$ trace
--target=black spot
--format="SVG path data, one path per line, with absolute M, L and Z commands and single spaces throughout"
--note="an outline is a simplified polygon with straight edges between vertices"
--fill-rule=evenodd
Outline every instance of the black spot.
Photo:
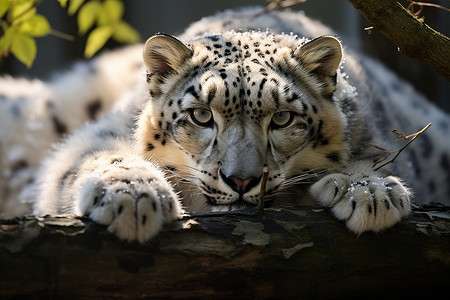
M 356 207 L 356 203 L 353 199 L 351 202 L 352 206 L 352 210 L 354 211 Z
M 212 36 L 207 36 L 208 40 L 209 38 L 210 40 L 215 42 L 219 40 L 219 35 L 210 35 Z
M 178 169 L 176 167 L 170 166 L 166 166 L 165 168 L 170 171 L 173 172 L 174 172 Z
M 414 171 L 416 177 L 419 178 L 420 178 L 421 174 L 421 170 L 422 171 L 420 166 L 419 161 L 414 151 L 410 151 L 408 152 L 409 160 Z
M 272 89 L 271 94 L 276 105 L 278 106 L 279 102 L 279 94 L 277 90 L 273 90 Z
M 300 98 L 298 95 L 299 94 L 293 93 L 292 97 L 286 100 L 289 103 L 294 101 Z M 289 90 L 289 88 L 287 85 L 285 88 L 285 89 L 286 94 Z M 287 87 L 287 92 L 286 90 Z
M 52 121 L 54 129 L 58 136 L 62 136 L 67 133 L 67 126 L 59 120 L 56 116 L 52 116 Z
M 421 137 L 420 141 L 419 139 L 422 149 L 422 155 L 426 157 L 430 157 L 432 153 L 433 149 L 433 145 L 431 140 L 429 136 L 427 134 L 423 134 Z
M 105 130 L 100 130 L 97 134 L 98 137 L 105 138 L 117 138 L 118 136 L 118 135 L 115 131 L 111 130 L 103 129 Z
M 17 104 L 13 104 L 15 105 L 12 105 L 10 109 L 10 113 L 14 118 L 18 117 L 21 113 L 21 110 L 19 105 Z
M 117 212 L 119 216 L 121 214 L 123 210 L 123 206 L 121 204 L 118 208 L 118 211 Z
M 331 160 L 332 162 L 339 163 L 340 159 L 340 157 L 339 153 L 335 152 L 332 152 L 326 155 L 327 159 Z
M 337 193 L 338 195 L 339 189 L 336 185 L 334 192 L 334 194 L 333 198 L 336 197 Z
M 111 164 L 121 163 L 122 161 L 122 159 L 118 159 L 116 158 L 111 160 Z
M 448 156 L 447 153 L 442 153 L 440 160 L 441 167 L 442 167 L 446 174 L 446 176 L 443 174 L 441 175 L 446 177 L 446 182 L 450 182 L 450 161 Z M 450 191 L 450 187 L 448 184 L 447 186 L 447 192 L 449 195 Z
M 177 117 L 178 116 L 176 112 L 173 112 L 172 116 L 172 120 L 173 118 L 175 120 Z
M 27 162 L 24 160 L 19 160 L 12 165 L 11 169 L 12 173 L 15 173 L 27 168 L 29 166 Z
M 389 210 L 390 209 L 390 205 L 388 200 L 385 199 L 384 202 L 387 210 L 388 209 Z
M 368 213 L 371 214 L 372 212 L 372 206 L 370 205 L 368 205 Z
M 373 208 L 374 214 L 375 217 L 377 214 L 377 203 L 375 199 L 373 197 L 373 206 L 374 210 Z
M 147 146 L 147 150 L 149 151 L 153 151 L 151 150 L 155 149 L 155 146 L 151 143 L 148 143 Z
M 227 74 L 225 73 L 220 73 L 221 78 L 223 79 L 227 78 Z
M 95 120 L 102 107 L 102 104 L 100 100 L 95 100 L 87 105 L 86 109 L 90 120 Z
M 267 79 L 265 78 L 263 78 L 260 84 L 259 89 L 262 90 L 264 86 L 264 85 L 267 81 Z
M 194 98 L 199 99 L 199 97 L 196 91 L 195 90 L 194 86 L 190 86 L 190 87 L 186 89 L 185 93 L 188 94 L 186 93 L 190 93 Z
M 145 216 L 144 214 L 142 217 L 142 225 L 145 226 L 147 218 L 146 214 Z
M 155 140 L 159 140 L 160 138 L 160 134 L 155 134 L 154 137 Z
M 72 184 L 76 179 L 76 174 L 78 170 L 79 169 L 75 167 L 65 172 L 61 178 L 59 182 L 58 190 L 61 191 L 67 186 Z
M 157 206 L 155 201 L 152 201 L 152 207 L 155 213 L 157 210 Z
M 435 181 L 430 181 L 428 184 L 428 189 L 430 193 L 430 194 L 434 194 L 436 190 L 436 186 L 434 182 Z

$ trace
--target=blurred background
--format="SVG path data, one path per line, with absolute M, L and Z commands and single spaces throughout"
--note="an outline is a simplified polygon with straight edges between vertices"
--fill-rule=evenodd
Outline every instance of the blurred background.
M 293 6 L 291 10 L 303 10 L 307 16 L 319 20 L 333 29 L 343 41 L 345 45 L 378 59 L 399 75 L 409 81 L 423 94 L 440 107 L 450 113 L 450 83 L 430 69 L 424 65 L 398 52 L 396 47 L 380 33 L 375 33 L 368 35 L 364 28 L 370 26 L 348 1 L 338 0 L 310 0 L 305 3 Z M 202 17 L 207 16 L 226 9 L 248 6 L 264 6 L 268 3 L 264 0 L 167 0 L 163 1 L 151 0 L 124 0 L 125 8 L 124 19 L 138 30 L 144 40 L 157 32 L 163 32 L 175 35 L 182 32 L 185 27 Z M 77 35 L 76 16 L 69 17 L 65 9 L 61 8 L 57 0 L 45 0 L 38 8 L 38 13 L 45 15 L 54 29 L 78 37 L 72 42 L 53 36 L 49 36 L 37 39 L 38 54 L 30 70 L 11 56 L 3 60 L 0 66 L 0 74 L 46 79 L 55 71 L 63 69 L 71 65 L 74 61 L 82 59 L 87 36 L 81 37 Z M 448 36 L 450 32 L 450 13 L 446 11 L 427 7 L 422 13 L 425 18 L 425 22 L 435 29 Z M 445 6 L 449 4 L 448 0 L 433 0 L 432 2 Z M 113 48 L 122 46 L 112 42 L 108 42 L 105 48 Z

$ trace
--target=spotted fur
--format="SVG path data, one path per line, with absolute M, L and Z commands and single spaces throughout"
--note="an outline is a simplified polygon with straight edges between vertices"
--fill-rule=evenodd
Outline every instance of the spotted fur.
M 410 211 L 411 187 L 415 187 L 417 203 L 436 201 L 448 204 L 449 149 L 445 142 L 449 127 L 449 117 L 428 103 L 409 86 L 378 64 L 362 56 L 358 61 L 353 53 L 344 53 L 340 42 L 330 30 L 300 14 L 284 12 L 263 13 L 258 9 L 225 12 L 195 23 L 179 38 L 162 34 L 151 37 L 143 47 L 144 73 L 132 83 L 115 84 L 125 73 L 118 72 L 88 92 L 96 97 L 84 97 L 91 100 L 74 103 L 63 94 L 55 94 L 57 90 L 72 90 L 57 81 L 39 85 L 40 92 L 25 96 L 4 95 L 1 105 L 7 105 L 7 117 L 14 120 L 14 130 L 3 130 L 0 138 L 2 151 L 13 157 L 13 148 L 25 145 L 20 138 L 5 146 L 14 131 L 30 134 L 31 128 L 21 128 L 28 122 L 19 115 L 28 116 L 41 104 L 43 130 L 38 134 L 49 135 L 40 151 L 62 136 L 68 136 L 48 157 L 36 176 L 37 165 L 29 163 L 31 154 L 21 154 L 3 163 L 8 184 L 3 187 L 9 193 L 3 203 L 11 203 L 24 183 L 13 184 L 21 172 L 28 171 L 29 195 L 38 194 L 34 212 L 38 214 L 74 213 L 89 216 L 123 239 L 145 241 L 155 235 L 164 224 L 180 217 L 184 210 L 230 210 L 258 205 L 263 167 L 270 169 L 264 198 L 268 204 L 317 202 L 327 207 L 354 232 L 381 231 L 395 224 Z M 431 120 L 437 123 L 436 128 L 408 148 L 393 165 L 375 172 L 372 163 L 378 152 L 370 142 L 389 149 L 394 147 L 390 131 L 394 127 L 406 132 L 415 132 Z M 81 106 L 84 112 L 75 114 L 78 121 L 97 119 L 68 137 L 77 126 L 69 122 L 71 111 L 63 109 L 66 102 L 75 107 Z M 136 71 L 136 64 L 127 57 L 139 51 L 134 48 L 121 58 L 122 68 L 129 66 Z M 120 97 L 103 96 L 111 88 L 115 88 Z M 24 98 L 27 105 L 18 105 L 10 98 Z M 102 79 L 97 70 L 92 77 L 80 80 Z M 58 105 L 60 113 L 52 113 L 52 105 Z M 251 30 L 270 25 L 269 31 Z M 438 177 L 434 172 L 434 166 L 442 171 Z M 97 117 L 109 110 L 105 117 Z M 34 156 L 41 159 L 41 152 Z

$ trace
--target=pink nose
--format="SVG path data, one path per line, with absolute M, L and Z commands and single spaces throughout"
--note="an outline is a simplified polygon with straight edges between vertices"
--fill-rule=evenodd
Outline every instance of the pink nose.
M 238 178 L 238 177 L 233 175 L 226 177 L 221 171 L 220 174 L 225 183 L 231 187 L 234 191 L 240 194 L 244 194 L 250 190 L 259 183 L 259 178 L 254 177 L 250 177 L 245 179 Z

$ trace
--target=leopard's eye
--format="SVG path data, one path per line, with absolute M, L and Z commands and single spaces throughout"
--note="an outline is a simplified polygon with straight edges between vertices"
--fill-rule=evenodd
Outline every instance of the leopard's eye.
M 211 111 L 207 109 L 201 108 L 195 108 L 190 111 L 190 115 L 195 124 L 196 124 L 203 127 L 208 127 L 212 125 L 213 121 L 213 116 Z
M 279 112 L 274 114 L 272 118 L 272 122 L 271 123 L 273 128 L 284 128 L 290 125 L 292 122 L 294 114 L 292 112 L 286 111 L 282 111 L 284 112 Z

